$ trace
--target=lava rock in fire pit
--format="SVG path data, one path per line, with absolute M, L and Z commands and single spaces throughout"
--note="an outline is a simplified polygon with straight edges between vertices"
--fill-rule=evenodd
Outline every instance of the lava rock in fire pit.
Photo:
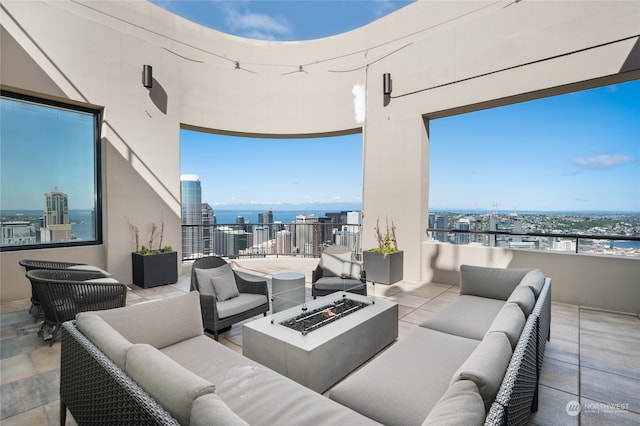
M 347 298 L 343 298 L 334 302 L 313 310 L 306 312 L 294 317 L 281 322 L 279 324 L 300 332 L 305 335 L 309 332 L 335 321 L 369 305 L 369 303 L 357 301 Z

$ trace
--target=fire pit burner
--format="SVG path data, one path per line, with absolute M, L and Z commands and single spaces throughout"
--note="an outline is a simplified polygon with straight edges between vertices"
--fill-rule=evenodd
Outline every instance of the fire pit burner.
M 300 332 L 305 335 L 309 332 L 328 324 L 338 319 L 346 316 L 369 305 L 368 303 L 357 301 L 347 298 L 343 298 L 334 302 L 296 316 L 280 322 L 279 324 Z

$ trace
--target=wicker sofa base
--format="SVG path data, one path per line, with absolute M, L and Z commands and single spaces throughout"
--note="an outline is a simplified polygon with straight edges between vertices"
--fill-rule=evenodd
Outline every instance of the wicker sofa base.
M 139 386 L 134 382 L 76 328 L 72 321 L 62 323 L 61 367 L 60 382 L 60 424 L 65 425 L 67 408 L 72 412 L 75 420 L 79 424 L 125 424 L 148 425 L 180 425 L 174 418 Z

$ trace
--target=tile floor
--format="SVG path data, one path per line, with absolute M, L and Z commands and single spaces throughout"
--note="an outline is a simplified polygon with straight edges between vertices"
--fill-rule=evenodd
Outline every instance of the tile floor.
M 530 425 L 640 425 L 640 320 L 639 316 L 605 312 L 570 304 L 552 303 L 551 340 L 548 344 L 543 367 L 540 390 L 539 411 L 531 416 Z M 3 426 L 59 424 L 59 375 L 60 343 L 56 342 L 51 347 L 36 336 L 39 327 L 28 314 L 29 301 L 20 301 L 0 306 L 0 421 Z M 368 292 L 399 303 L 399 340 L 413 328 L 456 298 L 458 289 L 454 286 L 432 283 L 422 285 L 400 282 L 391 286 L 377 285 Z M 314 260 L 310 259 L 302 262 L 272 262 L 268 263 L 235 261 L 234 267 L 243 272 L 267 277 L 284 270 L 305 272 L 309 284 Z M 134 285 L 128 295 L 128 304 L 173 296 L 189 290 L 189 273 L 181 275 L 177 284 L 142 290 Z M 242 351 L 242 326 L 235 326 L 221 335 L 220 342 L 239 352 Z M 73 419 L 69 416 L 66 424 L 74 424 Z M 310 284 L 306 286 L 310 298 Z

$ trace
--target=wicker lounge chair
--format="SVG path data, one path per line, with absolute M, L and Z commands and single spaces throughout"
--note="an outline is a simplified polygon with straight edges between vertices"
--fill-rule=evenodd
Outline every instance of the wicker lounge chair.
M 87 270 L 101 272 L 108 276 L 110 274 L 94 266 L 82 263 L 56 261 L 29 259 L 23 259 L 19 261 L 19 265 L 27 272 L 35 270 L 64 270 L 69 269 L 76 270 Z M 30 314 L 33 315 L 36 322 L 42 315 L 42 309 L 39 301 L 32 288 L 32 292 Z
M 228 300 L 220 301 L 218 297 L 207 290 L 206 283 L 199 283 L 196 269 L 205 270 L 219 268 L 229 264 L 223 259 L 214 255 L 196 260 L 192 267 L 190 291 L 198 291 L 200 295 L 200 302 L 204 329 L 213 332 L 216 341 L 220 331 L 231 326 L 231 325 L 260 314 L 266 315 L 269 309 L 269 302 L 268 289 L 266 280 L 251 281 L 242 277 L 234 271 L 233 272 L 239 295 Z M 227 316 L 224 312 L 235 312 Z
M 45 317 L 44 328 L 52 328 L 51 336 L 45 335 L 45 340 L 50 340 L 50 345 L 54 342 L 61 324 L 66 321 L 74 319 L 77 313 L 86 311 L 103 310 L 126 306 L 127 286 L 99 272 L 64 270 L 33 270 L 26 273 L 27 278 L 31 281 L 33 291 L 40 303 Z

